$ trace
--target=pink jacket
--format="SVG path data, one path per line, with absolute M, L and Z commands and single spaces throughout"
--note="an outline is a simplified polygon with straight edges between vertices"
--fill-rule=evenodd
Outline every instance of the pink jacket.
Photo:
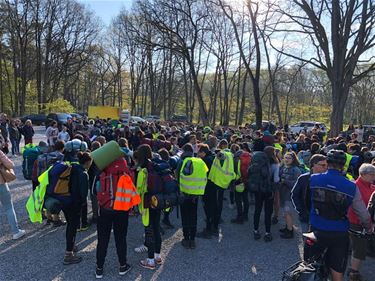
M 14 164 L 0 149 L 0 165 L 3 165 L 5 168 L 10 169 L 14 169 Z M 4 184 L 5 182 L 1 175 L 0 176 L 0 184 Z

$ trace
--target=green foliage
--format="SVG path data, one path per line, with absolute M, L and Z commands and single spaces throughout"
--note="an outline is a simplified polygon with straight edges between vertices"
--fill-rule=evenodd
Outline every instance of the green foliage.
M 65 113 L 70 113 L 75 112 L 75 108 L 72 106 L 70 102 L 62 98 L 59 98 L 54 101 L 49 103 L 44 104 L 44 107 L 43 112 L 47 114 L 50 113 L 54 112 Z

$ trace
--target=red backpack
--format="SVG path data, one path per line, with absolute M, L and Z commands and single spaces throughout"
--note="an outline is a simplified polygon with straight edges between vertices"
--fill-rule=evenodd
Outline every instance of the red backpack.
M 239 159 L 240 159 L 240 166 L 241 178 L 243 183 L 247 183 L 248 179 L 248 170 L 251 163 L 251 155 L 250 153 L 246 151 L 242 151 L 242 152 Z
M 125 158 L 121 157 L 116 160 L 106 167 L 100 175 L 100 184 L 97 188 L 97 199 L 99 206 L 109 209 L 113 209 L 113 206 L 117 189 L 117 185 L 120 177 L 125 174 L 129 174 L 129 169 L 126 162 Z

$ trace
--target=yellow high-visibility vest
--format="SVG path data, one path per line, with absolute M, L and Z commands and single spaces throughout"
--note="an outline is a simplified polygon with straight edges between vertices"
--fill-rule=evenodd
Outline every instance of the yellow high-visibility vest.
M 228 151 L 221 151 L 221 153 L 223 153 L 225 158 L 222 166 L 219 157 L 215 157 L 214 161 L 211 168 L 208 179 L 218 186 L 224 189 L 227 189 L 232 181 L 236 179 L 236 174 L 234 170 L 234 161 L 232 153 Z
M 207 182 L 207 173 L 209 169 L 203 160 L 199 158 L 193 157 L 188 157 L 184 159 L 184 160 L 180 170 L 179 179 L 180 191 L 186 194 L 193 195 L 204 195 L 205 189 Z M 183 172 L 186 166 L 189 161 L 191 161 L 192 167 L 192 174 L 187 174 Z

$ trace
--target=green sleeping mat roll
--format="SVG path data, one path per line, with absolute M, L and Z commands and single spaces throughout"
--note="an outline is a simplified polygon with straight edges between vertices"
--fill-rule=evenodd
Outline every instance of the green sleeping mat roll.
M 120 148 L 117 142 L 115 141 L 110 141 L 102 146 L 91 153 L 94 163 L 95 163 L 99 170 L 103 170 L 114 161 L 125 154 L 123 152 Z

